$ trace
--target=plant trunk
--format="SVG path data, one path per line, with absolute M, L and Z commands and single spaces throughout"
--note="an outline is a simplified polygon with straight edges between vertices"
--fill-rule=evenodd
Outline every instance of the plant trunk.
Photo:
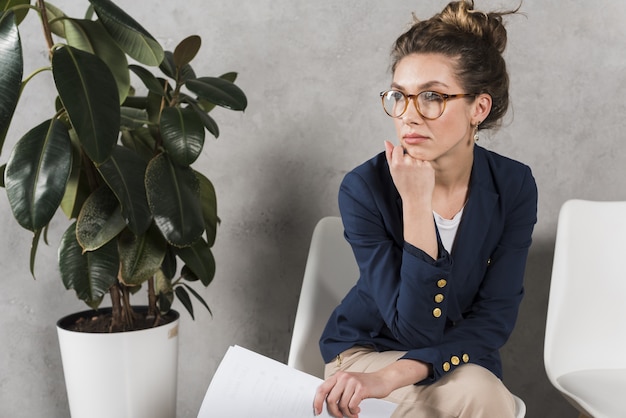
M 110 293 L 112 304 L 112 318 L 109 331 L 112 332 L 118 331 L 123 328 L 122 307 L 121 299 L 118 286 L 115 285 L 110 288 Z

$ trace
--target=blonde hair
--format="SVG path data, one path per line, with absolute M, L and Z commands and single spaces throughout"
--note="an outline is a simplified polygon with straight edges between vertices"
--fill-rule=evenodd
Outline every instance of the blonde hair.
M 488 13 L 475 10 L 473 0 L 451 1 L 442 11 L 429 19 L 421 21 L 414 17 L 414 24 L 396 40 L 393 47 L 391 68 L 394 73 L 400 60 L 407 55 L 425 53 L 440 53 L 455 60 L 456 74 L 466 93 L 477 94 L 488 93 L 492 99 L 492 109 L 489 115 L 480 125 L 480 129 L 489 129 L 499 125 L 509 106 L 509 79 L 503 55 L 507 41 L 507 33 L 503 23 L 502 16 L 518 13 L 519 6 L 514 10 Z

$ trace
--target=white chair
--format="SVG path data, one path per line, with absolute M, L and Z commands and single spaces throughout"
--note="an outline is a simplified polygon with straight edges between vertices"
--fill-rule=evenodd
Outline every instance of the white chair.
M 564 203 L 559 213 L 546 323 L 544 354 L 545 369 L 550 382 L 581 413 L 598 418 L 626 417 L 626 202 L 604 202 L 577 200 L 570 200 Z
M 333 310 L 357 280 L 359 276 L 359 271 L 350 246 L 345 239 L 343 226 L 340 217 L 325 217 L 320 220 L 314 230 L 312 237 L 296 314 L 288 360 L 288 365 L 305 372 L 323 378 L 324 366 L 319 349 L 318 341 L 325 325 Z M 516 405 L 516 417 L 521 418 L 525 417 L 526 407 L 521 398 L 515 397 Z

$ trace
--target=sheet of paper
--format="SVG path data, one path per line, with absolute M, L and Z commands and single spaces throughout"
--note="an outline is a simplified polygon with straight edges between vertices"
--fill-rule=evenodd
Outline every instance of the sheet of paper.
M 314 417 L 312 404 L 315 391 L 322 380 L 316 377 L 292 368 L 284 364 L 239 346 L 229 347 L 210 384 L 199 412 L 198 418 L 219 418 L 223 417 L 244 418 L 289 418 Z M 390 402 L 376 399 L 366 399 L 361 404 L 360 418 L 381 418 L 390 417 L 396 405 Z M 325 411 L 320 417 L 331 417 Z

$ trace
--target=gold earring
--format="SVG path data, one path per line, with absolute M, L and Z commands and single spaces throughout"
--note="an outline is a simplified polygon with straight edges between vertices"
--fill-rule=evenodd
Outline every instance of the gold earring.
M 475 126 L 474 129 L 475 129 L 473 138 L 476 143 L 480 138 L 479 139 L 478 129 L 481 122 L 479 121 L 478 121 Z

